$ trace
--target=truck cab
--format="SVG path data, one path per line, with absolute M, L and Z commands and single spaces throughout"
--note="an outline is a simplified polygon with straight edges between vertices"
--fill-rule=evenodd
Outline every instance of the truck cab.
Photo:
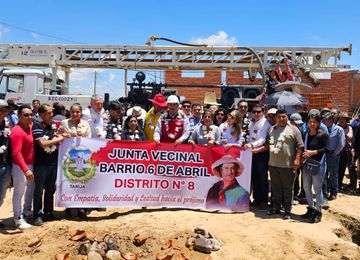
M 68 87 L 63 79 L 57 77 L 56 82 L 56 89 L 52 89 L 52 74 L 43 70 L 33 69 L 3 69 L 0 73 L 0 99 L 11 100 L 18 104 L 31 104 L 32 100 L 36 99 L 40 100 L 40 104 L 45 103 L 51 104 L 55 102 L 59 102 L 68 108 L 75 103 L 79 103 L 85 108 L 90 102 L 90 96 L 76 95 L 69 95 Z

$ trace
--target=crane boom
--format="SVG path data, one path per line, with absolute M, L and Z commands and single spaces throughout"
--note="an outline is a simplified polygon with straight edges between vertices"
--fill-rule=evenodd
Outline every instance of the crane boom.
M 170 69 L 191 70 L 240 70 L 244 71 L 253 70 L 261 72 L 262 65 L 265 69 L 275 67 L 275 62 L 288 57 L 290 65 L 316 72 L 330 72 L 350 68 L 350 65 L 342 65 L 338 63 L 342 53 L 346 52 L 351 55 L 352 46 L 335 48 L 317 47 L 245 47 L 238 46 L 228 47 L 202 47 L 168 46 L 126 46 L 104 45 L 45 45 L 23 44 L 0 44 L 0 66 L 39 67 L 54 67 L 67 69 L 72 68 L 106 68 L 129 69 L 153 69 L 166 70 Z

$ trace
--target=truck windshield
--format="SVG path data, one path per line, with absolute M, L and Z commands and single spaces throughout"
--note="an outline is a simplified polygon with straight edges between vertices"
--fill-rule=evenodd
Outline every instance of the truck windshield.
M 6 91 L 6 87 L 7 77 L 2 75 L 0 77 L 0 94 L 1 94 L 5 95 Z
M 12 75 L 8 77 L 8 79 L 7 92 L 18 93 L 22 93 L 23 91 L 24 81 L 24 77 L 22 76 L 16 75 Z

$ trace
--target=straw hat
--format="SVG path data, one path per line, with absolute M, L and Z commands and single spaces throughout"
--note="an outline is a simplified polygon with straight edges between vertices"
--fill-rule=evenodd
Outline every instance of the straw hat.
M 127 110 L 127 116 L 136 116 L 137 119 L 145 119 L 146 115 L 147 112 L 139 106 L 135 106 Z
M 267 114 L 276 114 L 277 110 L 276 108 L 272 108 L 268 110 Z
M 243 164 L 239 160 L 235 158 L 230 155 L 224 155 L 224 156 L 213 163 L 211 167 L 213 172 L 216 176 L 221 177 L 221 172 L 219 172 L 216 168 L 221 165 L 227 163 L 234 163 L 238 165 L 240 167 L 235 175 L 235 177 L 240 176 L 244 169 L 244 168 Z
M 339 118 L 344 118 L 349 119 L 350 118 L 348 114 L 345 112 L 341 112 L 339 116 Z
M 205 92 L 204 100 L 204 104 L 215 105 L 222 105 L 218 103 L 217 104 L 216 94 L 213 92 Z

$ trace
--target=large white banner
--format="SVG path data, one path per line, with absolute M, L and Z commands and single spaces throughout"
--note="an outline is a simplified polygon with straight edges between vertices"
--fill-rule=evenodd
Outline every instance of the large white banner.
M 80 138 L 75 138 L 64 141 L 59 148 L 56 202 L 57 206 L 69 208 L 74 207 L 85 207 L 98 208 L 136 206 L 157 206 L 191 208 L 206 208 L 244 212 L 249 210 L 249 199 L 252 153 L 238 148 L 231 148 L 226 151 L 224 147 L 219 146 L 213 147 L 185 145 L 176 145 L 164 143 L 158 145 L 152 142 L 113 141 L 96 139 Z

